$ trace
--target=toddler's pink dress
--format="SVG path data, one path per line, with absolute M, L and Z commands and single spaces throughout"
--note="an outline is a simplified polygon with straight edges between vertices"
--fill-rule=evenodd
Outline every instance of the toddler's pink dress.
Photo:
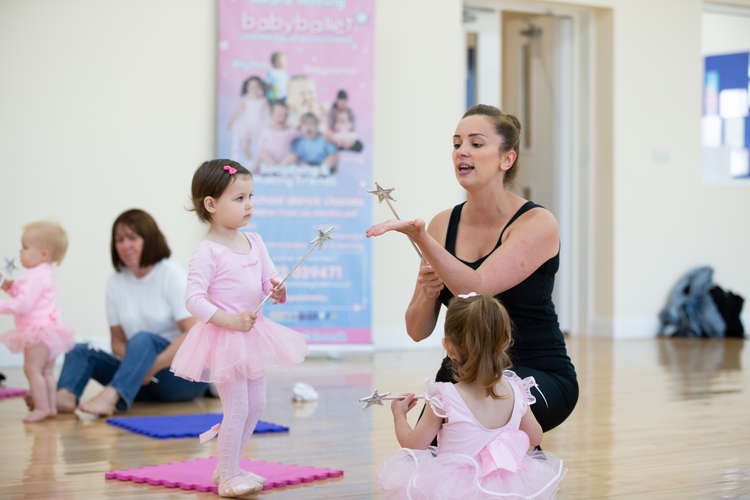
M 257 156 L 258 141 L 270 118 L 267 100 L 264 98 L 253 99 L 255 98 L 244 97 L 242 101 L 243 105 L 243 109 L 232 125 L 231 129 L 232 141 L 232 158 L 239 161 L 245 156 L 242 151 L 243 143 L 248 138 L 251 142 L 250 150 L 252 158 L 247 158 L 248 161 Z
M 565 471 L 561 460 L 548 452 L 536 451 L 528 454 L 529 438 L 519 427 L 522 418 L 535 399 L 529 388 L 535 384 L 532 377 L 522 380 L 513 371 L 506 371 L 504 375 L 513 387 L 514 406 L 509 422 L 500 428 L 488 429 L 477 421 L 452 383 L 427 382 L 425 397 L 436 415 L 445 419 L 438 435 L 438 447 L 424 450 L 401 449 L 399 453 L 381 463 L 377 477 L 379 487 L 384 490 L 388 499 L 438 500 L 459 499 L 545 499 L 554 498 Z
M 74 346 L 73 329 L 63 323 L 57 303 L 57 289 L 54 269 L 51 264 L 43 263 L 26 270 L 7 290 L 12 299 L 0 300 L 0 313 L 12 313 L 15 318 L 16 329 L 3 334 L 0 339 L 13 353 L 23 352 L 25 348 L 40 343 L 45 344 L 49 350 L 49 360 L 55 359 L 59 355 L 69 351 Z
M 280 279 L 262 240 L 258 233 L 245 233 L 252 247 L 249 252 L 241 253 L 215 242 L 204 240 L 198 246 L 189 264 L 186 304 L 188 310 L 200 320 L 189 332 L 174 357 L 170 370 L 178 376 L 193 381 L 221 383 L 240 379 L 253 379 L 263 376 L 267 367 L 272 364 L 289 365 L 302 362 L 307 352 L 306 338 L 301 334 L 265 318 L 260 310 L 252 330 L 246 332 L 232 331 L 207 322 L 218 309 L 235 315 L 247 311 L 252 312 L 272 288 L 271 278 Z

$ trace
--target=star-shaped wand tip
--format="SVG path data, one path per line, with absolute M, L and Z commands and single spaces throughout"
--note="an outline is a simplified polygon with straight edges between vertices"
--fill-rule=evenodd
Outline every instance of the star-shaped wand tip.
M 378 196 L 378 201 L 381 202 L 385 200 L 389 200 L 396 201 L 391 195 L 395 188 L 384 189 L 377 182 L 375 183 L 376 189 L 374 190 L 368 191 L 368 193 Z
M 362 408 L 365 409 L 373 405 L 377 404 L 382 406 L 383 404 L 382 400 L 391 393 L 387 392 L 383 394 L 379 394 L 376 388 L 370 395 L 359 399 L 359 401 L 362 405 Z
M 7 275 L 11 275 L 15 271 L 17 267 L 15 263 L 15 259 L 13 258 L 7 259 L 9 258 L 5 258 L 5 270 Z
M 331 235 L 334 229 L 333 225 L 324 230 L 317 228 L 318 234 L 310 243 L 312 245 L 318 248 L 322 248 L 325 242 L 333 239 Z

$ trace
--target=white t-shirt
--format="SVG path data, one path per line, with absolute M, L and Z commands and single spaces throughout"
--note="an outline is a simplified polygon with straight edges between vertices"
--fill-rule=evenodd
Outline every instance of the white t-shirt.
M 110 326 L 121 326 L 128 340 L 137 332 L 144 331 L 156 334 L 172 341 L 182 333 L 176 322 L 191 316 L 185 306 L 185 296 L 188 276 L 182 267 L 170 259 L 161 259 L 147 275 L 139 279 L 127 267 L 113 274 L 107 282 L 106 297 L 107 320 Z

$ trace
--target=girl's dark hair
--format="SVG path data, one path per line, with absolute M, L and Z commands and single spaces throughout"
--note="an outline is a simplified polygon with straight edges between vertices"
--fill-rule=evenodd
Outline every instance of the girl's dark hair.
M 248 175 L 252 177 L 252 173 L 239 163 L 229 159 L 215 159 L 203 162 L 193 175 L 191 190 L 193 208 L 200 220 L 211 223 L 212 218 L 211 214 L 207 211 L 204 205 L 204 200 L 206 197 L 219 198 L 232 181 L 239 175 Z M 236 173 L 230 173 L 229 169 L 224 169 L 225 166 L 235 169 Z
M 464 113 L 463 118 L 474 115 L 479 115 L 488 117 L 492 122 L 498 135 L 503 139 L 500 148 L 500 152 L 503 153 L 513 150 L 516 154 L 516 158 L 510 169 L 505 173 L 504 184 L 508 184 L 512 182 L 518 170 L 520 152 L 519 148 L 521 129 L 520 121 L 513 115 L 502 112 L 501 110 L 491 105 L 478 104 L 471 107 Z
M 510 368 L 511 362 L 507 352 L 512 342 L 511 321 L 506 309 L 497 299 L 489 295 L 476 295 L 466 298 L 455 297 L 451 300 L 446 314 L 445 325 L 445 337 L 455 349 L 456 359 L 450 360 L 455 381 L 470 383 L 477 381 L 486 390 L 487 395 L 495 399 L 502 398 L 495 393 L 494 388 L 506 369 Z
M 266 88 L 266 84 L 260 77 L 256 76 L 252 76 L 243 81 L 241 88 L 241 95 L 243 96 L 247 94 L 248 90 L 249 83 L 254 80 L 258 82 L 265 96 L 267 90 Z
M 117 272 L 121 271 L 126 266 L 119 256 L 116 249 L 115 232 L 117 226 L 122 224 L 126 226 L 141 237 L 144 241 L 140 261 L 140 267 L 146 267 L 157 263 L 163 259 L 170 257 L 171 251 L 163 234 L 160 230 L 156 222 L 151 215 L 140 209 L 129 209 L 118 216 L 115 220 L 112 226 L 111 243 L 111 255 L 113 266 Z

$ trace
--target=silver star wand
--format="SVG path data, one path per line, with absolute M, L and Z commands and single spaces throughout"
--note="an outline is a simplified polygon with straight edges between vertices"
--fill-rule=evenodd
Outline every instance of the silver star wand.
M 331 226 L 324 230 L 318 229 L 317 228 L 318 234 L 314 239 L 309 242 L 311 246 L 307 253 L 303 256 L 298 261 L 287 274 L 274 288 L 275 289 L 285 283 L 285 282 L 293 273 L 302 262 L 316 249 L 321 249 L 325 242 L 333 239 L 330 235 L 333 231 L 335 227 Z M 272 295 L 273 291 L 265 296 L 261 303 L 257 307 L 254 312 L 256 315 Z
M 5 258 L 4 273 L 0 277 L 0 286 L 6 281 L 10 278 L 17 268 L 14 258 Z
M 359 399 L 360 405 L 361 403 L 363 409 L 369 408 L 369 407 L 377 404 L 383 406 L 383 400 L 401 400 L 406 399 L 407 396 L 402 395 L 398 396 L 390 396 L 390 392 L 379 394 L 377 389 L 373 389 L 375 390 L 368 396 Z M 415 396 L 416 399 L 424 399 L 424 396 Z
M 367 192 L 378 197 L 379 202 L 385 201 L 391 210 L 396 219 L 400 221 L 401 220 L 395 209 L 391 203 L 391 201 L 396 201 L 391 196 L 391 192 L 394 191 L 394 188 L 385 189 L 380 186 L 376 181 L 375 183 L 376 189 Z M 416 244 L 409 238 L 410 242 L 422 261 L 424 262 L 424 258 L 421 252 Z

